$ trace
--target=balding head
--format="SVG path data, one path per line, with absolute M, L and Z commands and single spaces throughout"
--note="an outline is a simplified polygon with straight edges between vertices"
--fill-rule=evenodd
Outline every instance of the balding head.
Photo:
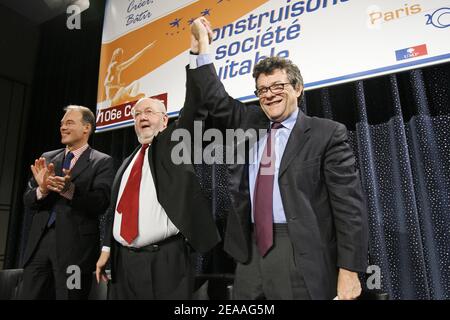
M 139 99 L 134 106 L 133 109 L 137 107 L 142 105 L 146 107 L 149 106 L 155 111 L 166 113 L 166 109 L 165 106 L 161 100 L 156 99 L 152 98 L 145 97 L 140 99 Z

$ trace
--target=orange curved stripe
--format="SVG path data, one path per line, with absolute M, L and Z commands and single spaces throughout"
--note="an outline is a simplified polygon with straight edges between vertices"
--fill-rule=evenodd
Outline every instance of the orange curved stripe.
M 190 44 L 190 27 L 188 23 L 189 19 L 199 17 L 201 12 L 206 9 L 211 9 L 211 15 L 206 17 L 211 21 L 213 27 L 218 27 L 229 24 L 250 12 L 269 0 L 236 1 L 230 0 L 224 0 L 219 3 L 215 0 L 199 0 L 199 1 L 152 22 L 113 41 L 106 44 L 102 44 L 99 73 L 98 96 L 98 102 L 103 101 L 105 97 L 104 81 L 113 51 L 117 48 L 123 48 L 123 54 L 122 61 L 125 61 L 132 57 L 143 48 L 152 42 L 156 41 L 155 45 L 144 53 L 138 60 L 122 72 L 121 77 L 121 82 L 128 85 L 133 81 L 144 76 L 163 64 L 169 61 L 189 48 Z M 181 18 L 179 27 L 171 27 L 169 24 L 177 18 Z

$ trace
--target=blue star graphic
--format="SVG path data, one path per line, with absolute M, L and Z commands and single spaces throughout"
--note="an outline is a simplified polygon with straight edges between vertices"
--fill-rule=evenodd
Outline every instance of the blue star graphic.
M 177 27 L 178 29 L 179 25 L 179 24 L 181 20 L 181 17 L 180 19 L 176 18 L 174 21 L 170 22 L 170 26 L 173 27 Z
M 210 13 L 211 9 L 206 9 L 200 13 L 202 14 L 200 15 L 205 16 L 210 16 Z

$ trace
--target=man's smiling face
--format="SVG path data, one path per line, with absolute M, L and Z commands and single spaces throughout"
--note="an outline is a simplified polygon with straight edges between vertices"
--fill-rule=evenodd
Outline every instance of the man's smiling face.
M 168 118 L 165 113 L 164 106 L 160 103 L 153 99 L 147 98 L 139 100 L 137 104 L 133 107 L 133 113 L 135 116 L 135 121 L 134 125 L 136 134 L 140 143 L 142 144 L 146 143 L 147 144 L 151 143 L 153 139 L 160 131 L 164 130 L 167 126 Z
M 256 82 L 256 89 L 267 88 L 277 83 L 281 83 L 285 84 L 283 89 L 281 92 L 274 94 L 269 90 L 259 96 L 260 104 L 264 112 L 272 121 L 279 122 L 283 121 L 298 108 L 297 101 L 298 97 L 301 95 L 303 88 L 299 85 L 295 88 L 291 85 L 285 70 L 280 69 L 276 69 L 270 74 L 260 74 Z

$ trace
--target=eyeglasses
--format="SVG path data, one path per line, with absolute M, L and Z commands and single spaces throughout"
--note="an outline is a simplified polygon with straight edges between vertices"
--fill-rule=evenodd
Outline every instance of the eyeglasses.
M 292 83 L 277 83 L 267 87 L 263 87 L 258 89 L 254 91 L 254 94 L 258 97 L 260 97 L 265 94 L 270 90 L 273 94 L 277 94 L 281 93 L 284 89 L 284 86 Z
M 163 112 L 155 111 L 151 109 L 146 109 L 142 111 L 137 111 L 134 109 L 132 109 L 131 114 L 134 119 L 136 119 L 141 116 L 144 115 L 148 117 L 152 116 L 156 116 L 157 114 L 161 114 L 165 115 L 167 113 Z

